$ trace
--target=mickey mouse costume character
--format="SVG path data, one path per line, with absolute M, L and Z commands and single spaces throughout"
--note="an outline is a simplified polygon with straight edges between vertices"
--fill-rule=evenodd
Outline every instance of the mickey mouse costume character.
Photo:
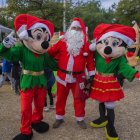
M 50 21 L 41 19 L 27 14 L 22 14 L 17 16 L 14 22 L 15 27 L 17 34 L 23 43 L 24 44 L 12 46 L 14 45 L 16 41 L 12 34 L 8 35 L 8 37 L 3 40 L 3 44 L 0 45 L 0 55 L 4 56 L 6 59 L 14 61 L 20 61 L 22 65 L 22 72 L 20 84 L 20 91 L 21 113 L 21 127 L 20 129 L 21 133 L 16 136 L 13 140 L 31 140 L 31 139 L 33 135 L 32 128 L 38 132 L 41 133 L 48 131 L 49 127 L 49 124 L 42 121 L 43 117 L 43 109 L 45 101 L 46 95 L 46 86 L 47 82 L 45 77 L 44 74 L 44 69 L 45 67 L 49 67 L 54 69 L 57 68 L 55 60 L 51 58 L 48 54 L 44 53 L 49 46 L 49 43 L 50 39 L 53 35 L 54 31 L 54 27 L 52 23 Z M 34 100 L 34 109 L 32 113 L 32 103 Z
M 126 60 L 124 56 L 126 47 L 130 47 L 135 41 L 136 35 L 135 31 L 132 27 L 116 24 L 106 24 L 102 23 L 95 28 L 94 32 L 95 44 L 91 45 L 89 49 L 94 50 L 96 46 L 96 49 L 95 54 L 94 52 L 95 58 L 95 62 L 96 72 L 91 89 L 91 92 L 90 97 L 95 100 L 99 101 L 99 110 L 100 116 L 98 119 L 94 120 L 90 123 L 91 126 L 97 128 L 106 126 L 105 129 L 106 134 L 106 138 L 109 140 L 119 140 L 119 138 L 114 126 L 115 114 L 114 112 L 115 102 L 125 97 L 121 87 L 113 73 L 117 72 L 116 71 L 121 74 L 127 79 L 131 81 L 135 78 L 140 78 L 140 75 L 136 69 L 134 69 L 129 65 L 128 65 Z

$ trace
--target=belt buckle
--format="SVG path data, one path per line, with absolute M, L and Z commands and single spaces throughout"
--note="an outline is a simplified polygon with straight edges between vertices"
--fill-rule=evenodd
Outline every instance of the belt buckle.
M 72 72 L 73 71 L 68 71 L 68 75 L 69 73 L 71 76 Z

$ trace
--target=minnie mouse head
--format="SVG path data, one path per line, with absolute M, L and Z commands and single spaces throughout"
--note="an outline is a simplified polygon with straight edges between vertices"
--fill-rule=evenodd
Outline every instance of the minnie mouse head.
M 116 24 L 105 24 L 103 23 L 99 25 L 95 28 L 93 35 L 95 40 L 93 48 L 96 44 L 96 49 L 99 54 L 106 59 L 118 58 L 119 57 L 125 54 L 125 52 L 126 48 L 131 46 L 135 41 L 136 35 L 135 31 L 132 27 Z M 89 48 L 92 49 L 92 46 Z

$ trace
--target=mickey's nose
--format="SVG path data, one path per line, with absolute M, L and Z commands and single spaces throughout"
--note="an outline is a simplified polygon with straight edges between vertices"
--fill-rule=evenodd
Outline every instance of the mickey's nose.
M 108 46 L 104 49 L 104 53 L 108 55 L 112 53 L 112 48 L 109 46 Z
M 43 41 L 41 45 L 43 49 L 47 49 L 49 46 L 49 42 L 47 41 Z

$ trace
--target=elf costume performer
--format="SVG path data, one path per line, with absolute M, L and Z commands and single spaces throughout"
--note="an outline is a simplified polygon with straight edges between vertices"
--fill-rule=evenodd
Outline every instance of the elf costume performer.
M 114 109 L 116 101 L 120 100 L 120 99 L 124 98 L 124 94 L 120 85 L 117 80 L 117 79 L 114 75 L 115 72 L 122 74 L 125 78 L 131 81 L 135 78 L 140 78 L 140 75 L 137 70 L 128 65 L 126 60 L 124 56 L 126 48 L 131 46 L 135 41 L 136 35 L 135 31 L 132 27 L 116 24 L 103 24 L 105 23 L 98 25 L 95 29 L 93 34 L 95 39 L 95 40 L 94 44 L 90 46 L 91 51 L 96 46 L 96 50 L 94 54 L 95 56 L 95 60 L 96 72 L 91 89 L 91 95 L 90 93 L 91 98 L 96 100 L 99 101 L 99 110 L 100 116 L 98 119 L 94 120 L 90 123 L 91 126 L 97 128 L 106 126 L 105 127 L 106 138 L 109 140 L 119 140 L 118 134 L 117 133 L 115 129 L 114 122 L 115 116 Z
M 49 67 L 54 69 L 57 68 L 56 63 L 48 54 L 44 53 L 48 47 L 50 39 L 53 35 L 54 31 L 54 27 L 52 23 L 50 21 L 37 18 L 37 17 L 26 14 L 22 14 L 18 16 L 17 16 L 14 22 L 15 29 L 18 35 L 22 42 L 22 44 L 20 45 L 13 45 L 16 43 L 16 39 L 12 36 L 12 34 L 9 35 L 4 39 L 2 44 L 0 44 L 0 55 L 4 57 L 8 60 L 17 61 L 17 60 L 21 62 L 22 66 L 22 72 L 20 84 L 20 91 L 21 113 L 21 127 L 20 129 L 21 133 L 16 136 L 13 140 L 31 140 L 31 139 L 33 135 L 32 128 L 38 132 L 41 133 L 48 131 L 49 127 L 50 126 L 46 123 L 42 121 L 43 117 L 43 109 L 45 101 L 46 95 L 46 83 L 47 83 L 46 79 L 44 75 L 44 69 L 45 67 Z M 32 112 L 32 104 L 34 100 L 34 109 Z

